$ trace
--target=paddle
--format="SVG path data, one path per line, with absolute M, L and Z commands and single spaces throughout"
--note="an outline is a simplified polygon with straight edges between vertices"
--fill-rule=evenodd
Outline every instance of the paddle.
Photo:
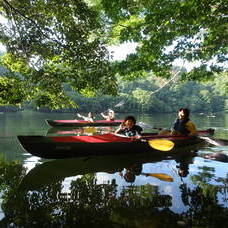
M 197 136 L 201 139 L 202 139 L 208 143 L 209 143 L 216 146 L 227 146 L 228 144 L 228 140 L 224 139 L 216 139 L 206 136 Z
M 84 116 L 78 113 L 77 112 L 77 116 L 81 118 L 83 118 L 83 120 L 93 122 L 94 121 L 92 117 L 90 117 Z
M 125 101 L 124 103 L 124 100 L 121 101 L 114 106 L 115 107 L 119 107 L 123 105 L 124 105 Z
M 153 148 L 162 151 L 168 151 L 174 148 L 174 143 L 172 141 L 163 139 L 156 139 L 154 140 L 148 140 L 148 144 Z M 197 136 L 201 139 L 202 139 L 208 143 L 209 143 L 216 146 L 227 146 L 228 144 L 228 140 L 222 139 L 214 139 L 210 137 L 202 136 Z
M 143 142 L 147 142 L 151 148 L 161 151 L 168 151 L 172 150 L 175 144 L 171 140 L 163 139 L 151 139 L 145 140 L 147 139 L 140 136 L 139 137 L 135 136 L 131 137 L 121 134 L 113 134 L 119 137 L 128 138 L 134 140 L 139 140 Z
M 207 136 L 199 136 L 198 134 L 198 137 L 206 142 L 216 146 L 228 146 L 228 140 L 224 139 L 217 139 Z M 154 128 L 152 129 L 156 129 L 160 131 L 163 129 L 161 128 L 152 127 Z M 212 134 L 213 130 L 214 129 L 207 129 L 212 131 L 211 132 Z
M 141 173 L 142 175 L 154 177 L 159 179 L 163 181 L 172 182 L 173 182 L 173 178 L 170 176 L 166 174 L 160 173 Z
M 172 150 L 174 146 L 174 142 L 170 141 L 171 140 L 161 139 L 152 139 L 147 141 L 149 145 L 153 148 L 157 150 L 164 151 L 168 151 Z
M 205 141 L 206 142 L 216 146 L 228 146 L 228 140 L 224 139 L 217 139 L 207 136 L 202 136 L 198 135 L 197 137 Z M 214 133 L 214 129 L 207 129 L 211 131 L 208 133 L 212 134 Z M 159 130 L 161 130 L 160 128 Z
M 117 103 L 114 107 L 120 107 L 126 103 L 124 102 L 126 101 L 122 100 L 121 101 Z M 107 110 L 103 112 L 103 113 L 107 112 L 110 108 L 107 109 Z

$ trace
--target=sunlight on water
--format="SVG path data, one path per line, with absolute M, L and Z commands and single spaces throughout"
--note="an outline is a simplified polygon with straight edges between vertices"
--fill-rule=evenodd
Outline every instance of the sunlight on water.
M 33 156 L 32 157 L 28 157 L 28 155 L 26 154 L 24 155 L 28 158 L 25 158 L 24 162 L 24 166 L 27 170 L 28 173 L 31 169 L 32 169 L 37 165 L 41 163 L 41 158 Z

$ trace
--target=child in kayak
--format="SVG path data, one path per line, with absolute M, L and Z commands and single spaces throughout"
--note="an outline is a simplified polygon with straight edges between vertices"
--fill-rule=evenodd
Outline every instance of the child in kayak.
M 93 122 L 95 118 L 92 113 L 93 112 L 89 112 L 88 115 L 89 116 L 84 116 L 78 113 L 78 115 L 77 113 L 78 117 L 83 118 L 83 120 Z
M 121 134 L 129 137 L 136 136 L 140 136 L 143 130 L 140 126 L 136 125 L 136 120 L 134 116 L 127 116 L 124 120 L 124 121 L 115 132 L 115 134 Z

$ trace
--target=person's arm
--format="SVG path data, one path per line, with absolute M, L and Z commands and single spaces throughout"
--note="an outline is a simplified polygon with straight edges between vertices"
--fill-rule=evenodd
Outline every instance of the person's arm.
M 77 116 L 81 118 L 83 116 L 81 114 L 77 113 Z
M 116 129 L 114 133 L 117 134 L 121 133 L 124 129 L 125 128 L 125 124 L 123 123 L 121 123 L 119 127 Z
M 189 132 L 190 132 L 189 135 L 196 135 L 197 132 L 196 127 L 192 121 L 188 121 L 186 124 L 186 127 Z
M 91 121 L 91 118 L 86 116 L 80 115 L 81 118 L 83 118 L 83 120 L 87 121 Z
M 82 115 L 78 113 L 78 115 L 77 113 L 78 117 L 83 118 L 83 120 L 86 120 L 87 117 Z
M 140 126 L 136 125 L 136 136 L 140 138 L 142 135 L 143 130 Z
M 107 117 L 104 113 L 100 113 L 103 118 L 107 119 Z

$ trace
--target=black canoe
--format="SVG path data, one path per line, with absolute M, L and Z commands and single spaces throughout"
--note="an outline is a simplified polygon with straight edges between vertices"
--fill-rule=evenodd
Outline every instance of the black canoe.
M 36 156 L 43 158 L 55 159 L 60 158 L 67 158 L 87 156 L 107 155 L 116 154 L 139 153 L 145 152 L 162 153 L 172 153 L 173 150 L 183 147 L 200 143 L 204 141 L 198 137 L 194 136 L 170 136 L 158 135 L 154 133 L 148 134 L 143 136 L 143 140 L 133 140 L 130 138 L 122 137 L 112 134 L 94 135 L 88 136 L 82 135 L 84 136 L 18 136 L 18 139 L 24 149 L 28 152 Z M 147 141 L 152 139 L 165 139 L 173 141 L 175 145 L 172 151 L 167 152 L 162 152 L 155 149 L 151 148 Z M 205 136 L 212 134 L 211 128 L 210 130 L 198 131 L 198 135 Z
M 46 121 L 50 126 L 55 127 L 71 127 L 69 126 L 76 127 L 93 126 L 116 126 L 120 125 L 123 121 L 124 120 L 114 120 L 110 121 L 104 120 L 99 120 L 91 122 L 92 121 L 78 120 L 46 120 Z

